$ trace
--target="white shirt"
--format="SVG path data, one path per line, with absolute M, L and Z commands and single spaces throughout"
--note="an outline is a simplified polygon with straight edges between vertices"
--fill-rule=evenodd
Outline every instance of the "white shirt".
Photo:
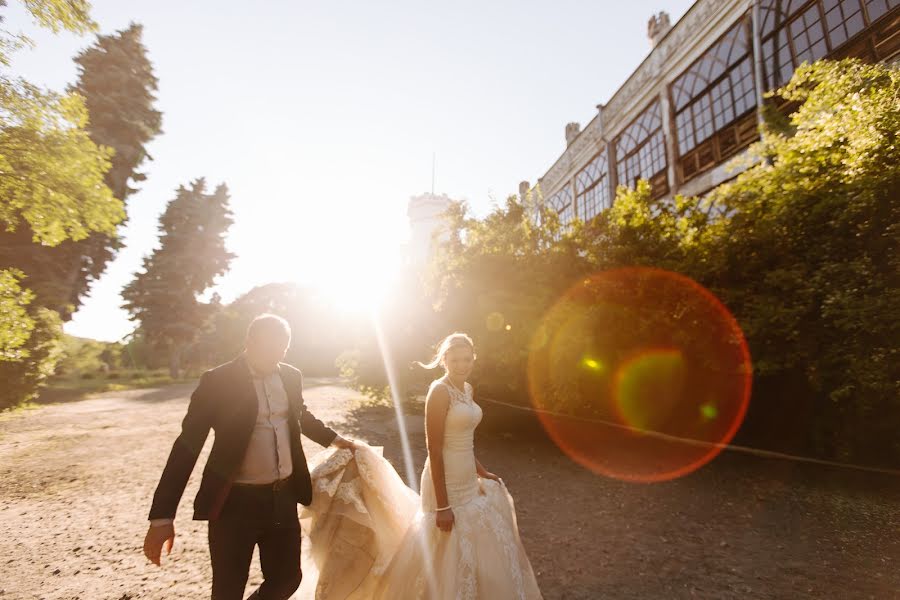
M 258 414 L 243 461 L 238 470 L 235 483 L 252 484 L 268 484 L 292 475 L 292 463 L 289 422 L 290 415 L 288 398 L 278 370 L 268 375 L 257 375 L 250 367 L 258 404 Z M 175 521 L 170 518 L 151 519 L 152 526 L 168 525 Z
M 258 403 L 257 419 L 248 444 L 244 458 L 235 478 L 235 483 L 246 484 L 268 484 L 289 477 L 292 472 L 292 464 L 289 422 L 290 415 L 288 398 L 278 371 L 265 375 L 258 375 L 251 370 Z

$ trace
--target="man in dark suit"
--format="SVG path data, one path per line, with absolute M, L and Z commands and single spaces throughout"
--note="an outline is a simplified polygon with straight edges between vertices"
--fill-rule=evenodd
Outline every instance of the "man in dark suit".
M 154 564 L 159 565 L 163 544 L 170 552 L 175 536 L 173 521 L 179 501 L 210 430 L 215 430 L 214 441 L 194 503 L 194 520 L 209 520 L 209 547 L 213 573 L 212 600 L 242 600 L 254 548 L 258 545 L 264 581 L 250 597 L 263 600 L 288 598 L 300 585 L 300 533 L 296 503 L 309 504 L 312 493 L 310 477 L 301 442 L 301 433 L 321 445 L 353 449 L 353 442 L 342 438 L 307 411 L 302 394 L 302 376 L 299 370 L 281 362 L 291 341 L 289 323 L 274 315 L 260 315 L 249 325 L 244 352 L 234 360 L 204 373 L 191 398 L 179 437 L 175 441 L 153 499 L 149 517 L 151 523 L 145 538 L 144 553 Z

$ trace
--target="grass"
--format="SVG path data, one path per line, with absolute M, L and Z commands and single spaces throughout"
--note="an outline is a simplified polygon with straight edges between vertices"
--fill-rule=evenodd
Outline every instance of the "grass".
M 118 370 L 107 373 L 97 372 L 75 373 L 51 377 L 40 391 L 39 395 L 36 399 L 9 407 L 0 408 L 0 422 L 25 411 L 32 410 L 46 404 L 77 401 L 94 394 L 146 388 L 153 388 L 182 383 L 195 383 L 197 378 L 194 373 L 175 380 L 170 377 L 167 370 Z
M 381 391 L 370 388 L 363 387 L 363 388 L 354 388 L 360 394 L 354 401 L 354 408 L 393 408 L 393 401 L 388 387 Z M 425 397 L 417 394 L 415 397 L 408 397 L 403 400 L 402 407 L 405 414 L 410 415 L 424 415 Z
M 195 377 L 184 377 L 177 379 L 171 378 L 166 370 L 121 370 L 108 373 L 91 373 L 64 375 L 56 376 L 49 379 L 46 387 L 42 390 L 37 402 L 41 403 L 74 400 L 98 393 L 164 386 L 177 383 L 186 383 L 194 381 Z

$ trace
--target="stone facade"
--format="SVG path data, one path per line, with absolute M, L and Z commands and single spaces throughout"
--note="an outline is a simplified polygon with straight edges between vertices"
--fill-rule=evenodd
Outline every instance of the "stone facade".
M 606 103 L 597 106 L 597 114 L 579 133 L 577 123 L 565 125 L 566 149 L 532 189 L 532 195 L 558 210 L 564 221 L 590 217 L 613 201 L 616 185 L 634 182 L 617 180 L 619 172 L 629 176 L 636 170 L 650 180 L 658 196 L 702 194 L 738 174 L 730 165 L 757 136 L 762 93 L 782 74 L 768 71 L 791 71 L 802 60 L 853 55 L 872 60 L 896 61 L 900 51 L 900 0 L 698 0 L 673 27 L 665 13 L 654 15 L 647 25 L 652 51 Z M 652 140 L 652 131 L 636 142 L 634 129 L 657 127 L 655 119 L 647 119 L 648 106 L 658 110 L 662 121 L 656 130 L 657 140 L 660 132 L 666 149 L 639 149 Z M 716 101 L 737 99 L 739 91 L 744 96 L 731 107 L 733 118 L 729 122 L 727 112 L 716 114 Z M 709 62 L 709 86 L 688 80 L 695 72 L 701 73 Z M 723 57 L 728 61 L 737 52 L 743 57 L 717 74 Z M 598 177 L 604 177 L 600 202 L 591 190 Z M 720 91 L 729 82 L 737 88 Z M 691 135 L 691 143 L 677 137 Z M 636 156 L 639 151 L 656 157 Z M 779 60 L 796 63 L 780 66 Z M 616 164 L 622 161 L 633 161 L 631 165 Z

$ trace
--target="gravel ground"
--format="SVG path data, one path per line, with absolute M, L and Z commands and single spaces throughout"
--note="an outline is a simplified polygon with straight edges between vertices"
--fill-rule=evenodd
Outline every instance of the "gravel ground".
M 483 464 L 503 477 L 516 500 L 521 532 L 546 599 L 657 598 L 900 598 L 900 481 L 894 477 L 726 453 L 702 470 L 675 481 L 649 485 L 631 484 L 599 477 L 574 464 L 547 441 L 526 428 L 493 424 L 480 430 L 476 447 Z M 147 563 L 141 551 L 150 499 L 185 410 L 191 386 L 174 386 L 162 389 L 112 393 L 72 403 L 52 404 L 0 416 L 0 599 L 125 600 L 139 598 L 207 598 L 210 577 L 205 524 L 190 521 L 190 504 L 199 479 L 199 466 L 191 480 L 176 523 L 178 535 L 174 551 L 159 569 Z M 338 381 L 309 379 L 306 397 L 313 413 L 343 433 L 385 448 L 385 455 L 405 474 L 393 410 L 367 404 Z M 417 477 L 425 456 L 421 414 L 406 417 Z M 295 600 L 311 598 L 315 577 L 307 577 Z M 255 560 L 250 585 L 256 586 L 261 579 Z M 311 456 L 322 450 L 310 441 L 306 449 Z

